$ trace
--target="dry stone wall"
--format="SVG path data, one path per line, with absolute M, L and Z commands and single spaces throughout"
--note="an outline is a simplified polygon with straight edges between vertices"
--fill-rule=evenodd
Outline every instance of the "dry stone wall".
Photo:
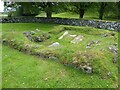
M 112 30 L 116 31 L 120 31 L 120 22 L 115 22 L 117 21 L 113 22 L 103 21 L 89 20 L 81 20 L 75 19 L 61 18 L 50 18 L 36 17 L 21 17 L 19 18 L 0 18 L 0 23 L 29 23 L 33 22 L 33 23 L 37 22 L 42 23 L 51 23 L 60 24 L 67 25 L 82 26 L 88 26 L 97 28 L 102 29 Z

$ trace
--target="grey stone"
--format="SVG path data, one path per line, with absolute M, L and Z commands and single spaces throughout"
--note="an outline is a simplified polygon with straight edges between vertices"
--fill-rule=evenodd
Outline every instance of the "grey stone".
M 53 56 L 50 56 L 49 59 L 58 60 L 58 58 Z
M 118 55 L 115 55 L 114 60 L 113 58 L 113 63 L 116 63 L 118 60 Z
M 58 43 L 60 42 L 56 42 L 52 44 L 47 47 L 57 47 L 62 46 Z
M 31 42 L 33 40 L 32 35 L 27 35 L 27 37 Z
M 84 36 L 82 35 L 80 35 L 76 37 L 71 41 L 71 43 L 76 44 L 77 44 L 82 41 Z
M 103 37 L 107 37 L 108 35 L 109 34 L 104 34 Z
M 36 36 L 34 40 L 36 42 L 43 42 L 43 39 L 41 37 L 37 36 Z
M 92 47 L 88 45 L 86 47 L 87 49 Z
M 23 34 L 27 36 L 28 35 L 30 35 L 30 32 L 24 32 Z
M 93 40 L 86 46 L 92 46 L 90 45 L 95 44 L 95 41 Z
M 109 73 L 108 71 L 107 76 L 111 76 L 112 75 L 110 71 Z
M 65 31 L 63 35 L 60 37 L 59 36 L 59 41 L 61 39 L 68 34 L 68 31 Z
M 86 65 L 85 64 L 82 68 L 83 71 L 87 73 L 92 73 L 93 69 L 92 71 L 92 67 Z
M 118 48 L 115 46 L 109 46 L 109 50 L 115 54 L 118 54 Z
M 78 35 L 69 35 L 69 36 L 74 38 L 75 37 Z
M 35 30 L 38 32 L 40 32 L 40 30 L 38 29 Z

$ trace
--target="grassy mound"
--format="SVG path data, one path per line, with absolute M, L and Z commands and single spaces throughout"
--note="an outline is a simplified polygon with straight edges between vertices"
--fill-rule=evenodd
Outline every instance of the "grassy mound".
M 34 30 L 32 33 L 34 32 L 31 37 L 33 38 L 31 40 L 27 38 L 25 32 L 15 32 L 17 31 L 3 33 L 3 44 L 5 45 L 9 45 L 9 46 L 18 50 L 24 52 L 28 54 L 34 55 L 39 57 L 51 59 L 61 63 L 67 66 L 70 66 L 75 68 L 81 70 L 86 73 L 96 74 L 100 75 L 103 79 L 110 78 L 114 79 L 112 80 L 117 80 L 117 62 L 115 63 L 113 63 L 115 56 L 114 52 L 110 51 L 108 47 L 117 45 L 118 39 L 118 33 L 105 30 L 98 29 L 87 27 L 83 27 L 65 26 L 58 26 L 60 27 L 55 27 L 53 30 L 46 32 Z M 70 42 L 80 35 L 83 36 L 82 40 L 78 43 L 75 44 Z M 60 45 L 56 47 L 57 46 L 48 47 L 51 45 L 56 42 L 59 42 Z M 61 39 L 58 38 L 66 32 L 67 30 L 68 34 L 66 35 Z M 36 38 L 38 35 L 41 39 L 42 37 L 42 42 L 37 40 L 37 42 L 36 43 Z M 29 33 L 31 36 L 31 31 L 30 31 L 26 33 Z M 71 37 L 75 35 L 77 36 L 75 37 Z M 52 38 L 47 38 L 50 36 Z M 89 45 L 89 49 L 88 47 Z

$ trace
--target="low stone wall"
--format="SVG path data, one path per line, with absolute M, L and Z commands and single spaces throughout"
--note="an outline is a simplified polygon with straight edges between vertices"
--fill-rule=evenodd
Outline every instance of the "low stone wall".
M 89 26 L 102 29 L 112 30 L 116 31 L 120 31 L 120 23 L 118 22 L 111 22 L 105 21 L 107 22 L 102 21 L 90 20 L 82 20 L 74 19 L 60 18 L 51 18 L 47 19 L 49 18 L 37 17 L 23 17 L 19 18 L 2 18 L 0 19 L 0 23 L 31 23 L 32 21 L 32 23 L 36 22 L 43 23 L 50 23 L 48 22 L 58 24 L 68 25 L 81 26 Z

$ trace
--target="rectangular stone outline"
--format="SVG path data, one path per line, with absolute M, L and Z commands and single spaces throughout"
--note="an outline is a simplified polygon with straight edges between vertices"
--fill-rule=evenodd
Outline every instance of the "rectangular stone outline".
M 13 1 L 13 2 L 119 2 L 120 0 L 0 0 L 4 2 Z M 1 71 L 2 70 L 2 50 L 0 50 L 0 82 L 1 84 L 0 84 L 0 90 L 2 88 L 2 71 Z M 118 34 L 118 44 L 119 46 L 118 47 L 120 47 L 120 45 L 119 45 L 119 37 L 120 37 L 120 33 Z M 120 84 L 120 81 L 118 80 L 118 88 L 120 88 L 119 85 Z M 2 31 L 2 25 L 0 26 L 0 29 Z M 119 69 L 120 67 L 118 67 L 118 73 L 119 73 Z M 2 44 L 0 48 L 2 48 Z M 120 75 L 118 79 L 120 78 Z M 120 52 L 119 55 L 120 55 Z M 14 89 L 16 89 L 14 88 Z M 2 23 L 1 24 L 2 24 Z M 120 62 L 120 61 L 119 61 Z M 19 89 L 19 88 L 18 89 Z

